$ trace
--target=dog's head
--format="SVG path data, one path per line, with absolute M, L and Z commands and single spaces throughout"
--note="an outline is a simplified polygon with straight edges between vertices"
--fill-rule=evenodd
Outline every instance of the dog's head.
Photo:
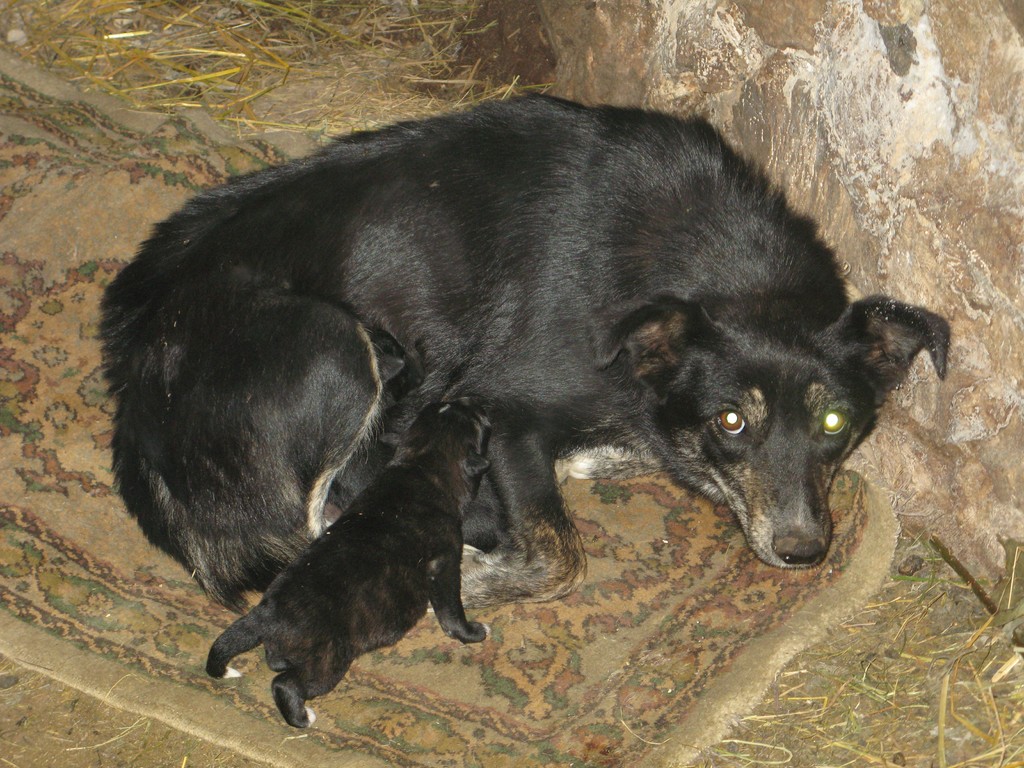
M 491 431 L 491 424 L 483 409 L 468 398 L 460 398 L 452 401 L 432 403 L 423 408 L 407 431 L 395 459 L 407 463 L 429 463 L 438 471 L 450 475 L 454 469 L 460 474 L 471 494 L 476 492 L 482 477 L 490 465 L 485 456 Z
M 676 479 L 729 506 L 737 516 L 754 552 L 769 564 L 784 567 L 815 565 L 825 557 L 831 540 L 832 524 L 827 499 L 834 475 L 850 452 L 871 431 L 884 398 L 902 381 L 917 353 L 926 348 L 941 378 L 945 375 L 950 330 L 945 320 L 924 309 L 880 296 L 853 302 L 838 319 L 824 326 L 808 327 L 799 322 L 752 322 L 723 307 L 721 311 L 669 297 L 632 310 L 617 320 L 606 340 L 599 363 L 636 382 L 645 404 L 643 436 L 650 440 L 649 448 Z

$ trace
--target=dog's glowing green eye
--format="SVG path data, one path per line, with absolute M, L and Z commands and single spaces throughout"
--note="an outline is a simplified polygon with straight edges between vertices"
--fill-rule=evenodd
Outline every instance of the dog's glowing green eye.
M 830 411 L 825 414 L 822 422 L 824 431 L 827 435 L 835 435 L 843 431 L 847 423 L 846 417 L 842 414 L 836 411 Z
M 744 418 L 738 411 L 727 409 L 720 412 L 717 417 L 718 424 L 722 430 L 731 435 L 738 435 L 743 431 L 746 425 Z

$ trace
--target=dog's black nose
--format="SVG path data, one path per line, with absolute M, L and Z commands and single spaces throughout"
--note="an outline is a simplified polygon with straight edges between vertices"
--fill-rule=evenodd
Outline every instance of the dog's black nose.
M 827 542 L 821 538 L 804 538 L 793 536 L 776 537 L 773 543 L 773 548 L 776 554 L 786 565 L 797 566 L 807 566 L 819 564 L 824 558 L 827 551 Z

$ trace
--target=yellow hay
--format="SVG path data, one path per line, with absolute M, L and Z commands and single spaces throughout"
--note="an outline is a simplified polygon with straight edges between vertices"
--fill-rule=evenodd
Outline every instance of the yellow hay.
M 66 72 L 69 78 L 129 100 L 136 108 L 165 110 L 200 106 L 244 133 L 273 129 L 334 132 L 375 126 L 401 111 L 403 117 L 419 117 L 483 98 L 503 97 L 516 89 L 516 84 L 488 84 L 477 79 L 477 66 L 457 64 L 456 55 L 461 38 L 484 29 L 473 22 L 473 0 L 417 0 L 374 3 L 283 0 L 236 0 L 232 2 L 89 0 L 10 0 L 2 13 L 8 29 L 23 29 L 27 39 L 20 52 Z M 297 110 L 290 106 L 309 92 L 306 104 Z M 344 80 L 359 81 L 359 88 L 346 89 Z

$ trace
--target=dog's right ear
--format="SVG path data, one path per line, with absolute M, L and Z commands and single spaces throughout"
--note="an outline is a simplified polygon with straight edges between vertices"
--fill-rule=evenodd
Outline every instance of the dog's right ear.
M 600 370 L 608 369 L 621 358 L 625 358 L 625 363 L 636 378 L 648 384 L 660 397 L 664 396 L 666 387 L 681 362 L 686 345 L 698 325 L 706 322 L 706 315 L 700 304 L 666 296 L 632 309 L 612 323 L 611 328 L 598 348 L 598 366 Z

